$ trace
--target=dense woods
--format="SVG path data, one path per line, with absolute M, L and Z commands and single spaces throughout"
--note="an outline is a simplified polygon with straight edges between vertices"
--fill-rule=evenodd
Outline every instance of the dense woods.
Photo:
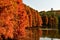
M 60 38 L 59 36 L 60 36 L 59 30 L 60 32 L 59 26 L 60 28 L 59 23 L 60 20 L 58 19 L 60 18 L 59 13 L 60 11 L 58 10 L 53 10 L 49 11 L 46 11 L 48 12 L 42 11 L 40 13 L 42 17 L 43 23 L 43 28 L 47 28 L 48 29 L 49 28 L 53 30 L 47 30 L 43 31 L 43 36 L 46 36 L 54 38 Z M 46 21 L 45 22 L 45 20 L 46 20 Z M 57 30 L 54 30 L 55 29 Z
M 26 31 L 26 27 L 33 27 L 42 26 L 42 20 L 40 14 L 39 16 L 39 12 L 34 9 L 29 7 L 30 6 L 26 6 L 26 5 L 22 3 L 22 0 L 5 0 L 7 1 L 3 0 L 0 0 L 0 40 L 29 40 L 26 38 L 27 32 Z M 40 34 L 40 37 L 42 35 L 42 31 L 40 30 L 38 30 Z M 31 35 L 32 32 L 33 31 L 29 31 Z
M 43 24 L 42 19 L 38 11 L 28 6 L 27 7 L 24 3 L 24 6 L 28 16 L 28 26 L 26 27 L 30 28 L 28 27 L 34 28 L 37 28 L 39 26 L 41 29 L 42 25 L 42 22 Z M 37 31 L 36 30 L 36 29 L 35 30 L 33 29 L 29 30 L 27 33 L 27 35 L 31 35 L 26 37 L 32 38 L 30 40 L 35 40 L 34 37 L 35 33 L 33 33 Z M 39 30 L 38 28 L 37 32 L 38 31 L 37 33 L 39 33 L 39 37 L 42 36 L 42 30 Z M 30 39 L 26 39 L 28 40 Z
M 54 10 L 45 12 L 45 11 L 38 12 L 38 11 L 28 6 L 21 1 L 23 0 L 0 0 L 0 40 L 36 40 L 34 39 L 36 34 L 36 38 L 39 37 L 41 37 L 43 34 L 43 36 L 54 37 L 59 37 L 60 39 L 60 11 L 59 10 L 57 11 Z M 47 29 L 49 28 L 54 29 L 58 29 L 56 30 L 47 30 L 43 31 L 38 28 L 47 28 Z M 31 28 L 31 29 L 30 30 L 27 30 L 27 28 Z M 32 28 L 34 28 L 36 29 L 32 29 Z

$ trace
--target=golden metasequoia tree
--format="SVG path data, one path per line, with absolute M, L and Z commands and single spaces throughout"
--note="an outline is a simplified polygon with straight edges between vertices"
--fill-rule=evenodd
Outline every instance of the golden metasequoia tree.
M 26 34 L 25 33 L 25 27 L 27 27 L 28 19 L 25 9 L 24 5 L 22 4 L 24 3 L 21 3 L 18 1 L 20 4 L 19 3 L 17 9 L 18 7 L 17 11 L 18 10 L 19 17 L 20 15 L 20 21 L 19 19 L 20 24 L 18 30 L 21 37 L 24 36 L 24 38 Z
M 29 23 L 28 23 L 30 27 L 37 26 L 41 26 L 42 24 L 43 23 L 40 15 L 39 12 L 34 9 L 29 7 L 30 6 L 26 6 L 24 3 L 25 9 L 26 11 L 29 19 Z
M 27 8 L 22 2 L 22 0 L 0 0 L 0 39 L 3 40 L 3 38 L 7 39 L 8 38 L 19 40 L 22 38 L 24 40 L 23 38 L 26 38 L 27 33 L 26 35 L 26 29 L 25 28 L 27 27 L 40 26 L 42 25 L 42 22 L 41 17 L 38 12 L 37 12 L 33 9 L 31 9 L 31 8 L 27 6 Z M 41 32 L 41 31 L 42 30 L 38 31 Z M 33 21 L 32 22 L 32 20 L 33 20 Z M 34 24 L 33 25 L 33 23 L 34 23 Z
M 25 9 L 28 17 L 28 27 L 32 27 L 32 13 L 29 6 L 27 6 L 24 4 Z
M 30 6 L 27 6 L 24 4 L 26 11 L 29 19 L 28 22 L 29 20 L 28 25 L 29 23 L 28 27 L 41 27 L 43 22 L 42 21 L 41 17 L 38 11 L 34 10 L 35 9 L 28 7 Z M 42 31 L 38 29 L 38 30 L 37 34 L 38 32 L 40 37 L 42 35 Z M 34 30 L 30 30 L 30 34 L 28 35 L 32 35 L 32 31 Z
M 21 37 L 25 37 L 26 33 L 25 35 L 25 27 L 27 27 L 28 20 L 27 22 L 28 18 L 26 12 L 24 8 L 24 6 L 22 2 L 22 0 L 0 0 L 0 33 L 2 36 L 3 34 L 5 38 L 9 38 L 7 37 L 12 38 L 13 38 L 17 35 L 19 35 Z
M 13 30 L 14 26 L 14 21 L 10 21 L 14 18 L 14 15 L 11 15 L 15 13 L 15 5 L 16 7 L 14 0 L 0 0 L 0 34 L 5 36 L 5 38 L 9 38 L 7 37 L 12 38 L 13 38 L 13 34 L 14 28 Z

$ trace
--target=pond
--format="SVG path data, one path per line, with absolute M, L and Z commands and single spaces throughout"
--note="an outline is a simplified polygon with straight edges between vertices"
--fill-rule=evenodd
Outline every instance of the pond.
M 56 38 L 52 38 L 44 37 L 40 37 L 40 40 L 60 40 L 60 39 Z

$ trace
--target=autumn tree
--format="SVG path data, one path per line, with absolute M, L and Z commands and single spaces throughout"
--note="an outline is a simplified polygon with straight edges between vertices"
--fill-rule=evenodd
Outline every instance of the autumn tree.
M 0 5 L 1 3 L 0 8 L 0 38 L 2 38 L 2 40 L 3 40 L 4 37 L 6 40 L 8 40 L 8 38 L 12 39 L 13 40 L 25 40 L 27 34 L 26 33 L 26 27 L 31 27 L 36 26 L 37 27 L 42 25 L 42 21 L 41 17 L 38 12 L 39 11 L 37 11 L 34 9 L 30 8 L 30 7 L 23 4 L 22 1 L 23 0 L 0 0 Z M 42 31 L 40 30 L 37 32 L 41 33 L 40 36 L 42 33 Z M 30 31 L 31 33 L 33 32 L 31 31 Z
M 22 38 L 25 37 L 26 34 L 25 34 L 25 27 L 27 27 L 27 20 L 28 20 L 27 15 L 25 9 L 24 9 L 24 5 L 23 5 L 22 0 L 0 0 L 0 3 L 1 5 L 0 6 L 1 10 L 0 10 L 0 30 L 1 32 L 0 33 L 2 35 L 5 37 L 6 40 L 7 38 L 12 38 L 13 39 L 14 37 L 17 38 L 17 36 L 18 36 L 18 38 L 22 37 Z M 18 36 L 19 35 L 19 36 Z
M 13 28 L 15 27 L 13 26 L 14 24 L 12 23 L 12 21 L 9 20 L 13 19 L 13 15 L 12 14 L 14 14 L 15 11 L 15 7 L 16 5 L 14 5 L 15 2 L 14 2 L 14 0 L 0 0 L 0 3 L 1 5 L 0 6 L 1 10 L 0 10 L 0 29 L 2 29 L 0 30 L 1 31 L 1 33 L 0 33 L 1 35 L 4 35 L 5 38 L 8 38 L 9 37 L 9 38 L 13 38 L 13 31 L 15 30 Z M 4 31 L 3 33 L 2 31 Z M 3 30 L 1 31 L 1 30 Z M 8 30 L 8 31 L 7 31 Z

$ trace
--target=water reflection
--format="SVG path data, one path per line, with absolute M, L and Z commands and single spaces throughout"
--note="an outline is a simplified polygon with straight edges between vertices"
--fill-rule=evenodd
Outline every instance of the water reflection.
M 51 40 L 51 38 L 43 37 L 41 37 L 40 40 Z
M 60 39 L 56 38 L 52 38 L 44 37 L 40 37 L 40 40 L 60 40 Z

